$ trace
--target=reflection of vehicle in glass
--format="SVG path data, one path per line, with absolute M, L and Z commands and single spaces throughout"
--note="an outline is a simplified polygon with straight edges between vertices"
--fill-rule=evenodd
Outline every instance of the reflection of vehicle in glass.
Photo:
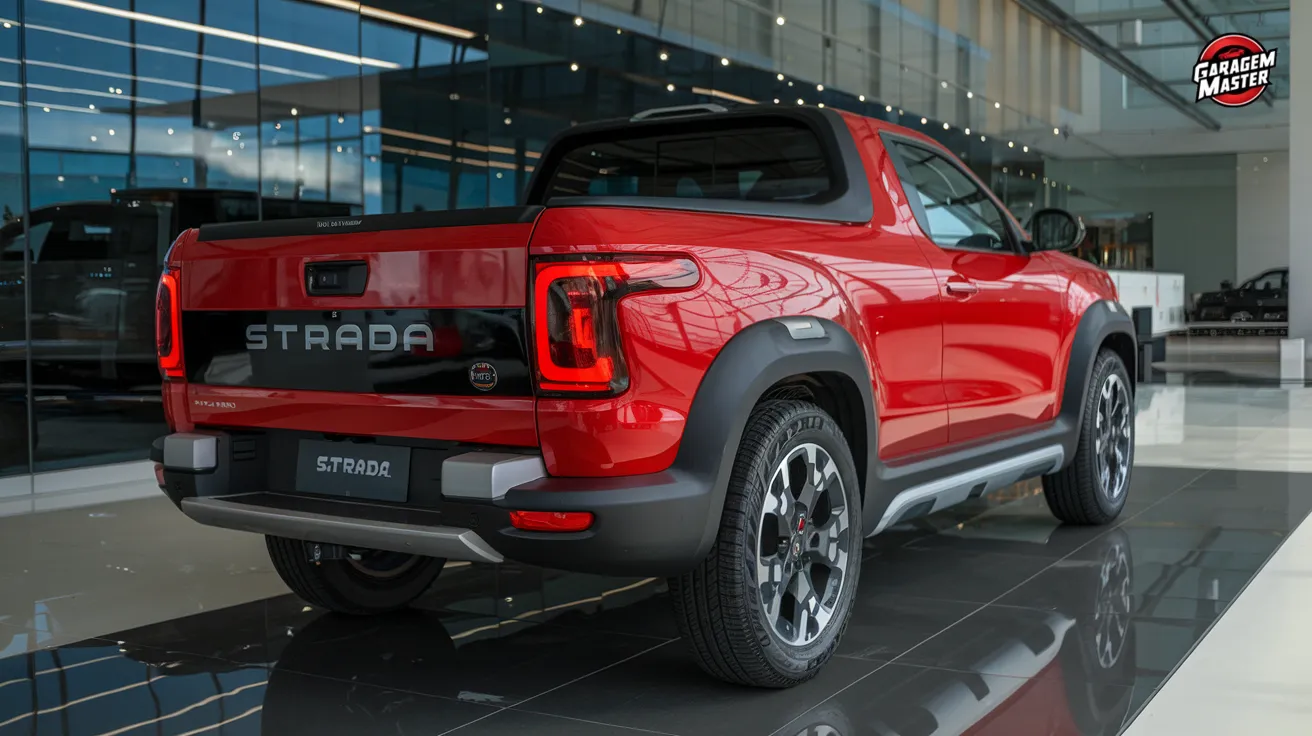
M 32 380 L 38 394 L 94 393 L 100 396 L 132 397 L 134 401 L 157 396 L 159 381 L 155 352 L 154 299 L 165 252 L 177 232 L 207 223 L 255 220 L 259 212 L 256 193 L 213 190 L 144 189 L 119 191 L 111 202 L 71 202 L 34 209 L 25 224 L 21 217 L 0 226 L 0 384 L 25 385 L 28 344 L 32 354 Z M 26 462 L 25 403 L 20 394 L 0 405 L 0 465 Z M 267 218 L 350 214 L 349 204 L 264 199 L 262 206 Z M 24 249 L 30 254 L 30 279 L 24 295 Z M 30 344 L 26 340 L 27 298 L 30 302 Z
M 1126 501 L 1133 456 L 1133 328 L 1107 272 L 1063 254 L 1084 237 L 1079 219 L 1058 209 L 1037 212 L 1027 233 L 966 167 L 930 138 L 890 124 L 824 109 L 693 106 L 570 128 L 543 153 L 525 207 L 207 226 L 181 235 L 170 253 L 157 302 L 165 406 L 174 432 L 154 443 L 162 487 L 183 512 L 199 522 L 265 534 L 277 570 L 299 596 L 335 611 L 366 615 L 402 608 L 424 591 L 449 559 L 520 562 L 582 572 L 669 578 L 678 618 L 704 669 L 725 681 L 780 688 L 803 682 L 831 657 L 852 608 L 863 536 L 1026 479 L 1041 477 L 1051 512 L 1069 523 L 1100 524 L 1116 518 Z
M 1232 321 L 1239 322 L 1256 321 L 1283 322 L 1287 320 L 1288 296 L 1288 268 L 1280 268 L 1267 271 L 1244 282 L 1236 288 L 1228 281 L 1223 281 L 1219 290 L 1201 293 L 1196 301 L 1196 319 L 1203 322 L 1218 321 Z

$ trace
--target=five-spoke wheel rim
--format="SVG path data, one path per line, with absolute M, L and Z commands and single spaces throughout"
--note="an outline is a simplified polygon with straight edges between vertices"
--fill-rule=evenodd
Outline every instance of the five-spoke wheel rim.
M 1100 488 L 1108 500 L 1116 503 L 1125 492 L 1130 470 L 1133 420 L 1129 393 L 1124 381 L 1114 372 L 1106 378 L 1101 388 L 1098 404 L 1095 429 L 1094 446 Z
M 852 534 L 845 490 L 836 462 L 826 450 L 815 443 L 804 443 L 790 450 L 775 468 L 769 479 L 759 525 L 756 579 L 762 609 L 774 634 L 788 646 L 805 646 L 817 640 L 835 614 L 844 587 Z
M 1099 666 L 1104 669 L 1111 669 L 1119 660 L 1127 638 L 1131 605 L 1131 573 L 1126 551 L 1122 545 L 1115 545 L 1105 554 L 1100 566 L 1099 577 L 1099 587 L 1094 618 L 1095 627 L 1094 640 Z

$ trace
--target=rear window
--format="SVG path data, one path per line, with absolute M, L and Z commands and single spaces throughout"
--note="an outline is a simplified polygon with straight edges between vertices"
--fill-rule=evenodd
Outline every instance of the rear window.
M 710 131 L 585 141 L 563 153 L 544 190 L 544 198 L 588 196 L 621 197 L 625 196 L 779 202 L 827 201 L 834 188 L 832 169 L 814 132 L 808 126 L 782 124 L 756 125 Z

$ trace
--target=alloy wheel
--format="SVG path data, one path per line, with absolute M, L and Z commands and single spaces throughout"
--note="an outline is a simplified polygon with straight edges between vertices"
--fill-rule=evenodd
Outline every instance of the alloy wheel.
M 827 451 L 815 443 L 804 443 L 790 450 L 775 468 L 770 478 L 759 523 L 756 580 L 762 608 L 774 634 L 789 646 L 805 646 L 815 641 L 832 621 L 845 586 L 852 533 L 845 489 L 836 463 Z
M 1118 374 L 1112 372 L 1105 380 L 1101 388 L 1096 417 L 1095 434 L 1095 452 L 1100 490 L 1108 500 L 1116 502 L 1126 490 L 1129 475 L 1132 447 L 1133 414 L 1127 386 Z

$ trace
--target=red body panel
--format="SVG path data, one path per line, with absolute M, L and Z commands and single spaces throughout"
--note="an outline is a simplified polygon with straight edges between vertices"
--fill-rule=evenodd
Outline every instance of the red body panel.
M 170 257 L 181 266 L 182 307 L 187 310 L 315 310 L 380 308 L 523 307 L 527 292 L 526 247 L 533 227 L 532 223 L 425 229 L 208 242 L 198 241 L 194 230 L 183 235 Z M 409 437 L 519 446 L 537 445 L 533 398 L 392 396 L 188 385 L 182 392 L 172 384 L 166 388 L 166 409 L 174 424 L 300 430 L 356 435 Z M 308 297 L 303 279 L 306 263 L 333 260 L 366 260 L 371 278 L 363 295 L 347 297 Z
M 532 223 L 443 228 L 439 230 L 402 230 L 207 242 L 191 240 L 176 247 L 173 258 L 184 260 L 183 305 L 185 309 L 233 310 L 248 309 L 314 310 L 329 309 L 488 307 L 517 307 L 525 305 L 527 269 L 524 251 L 533 227 Z M 370 276 L 365 294 L 348 297 L 307 297 L 303 280 L 305 263 L 332 260 L 360 260 L 368 262 Z
M 619 396 L 604 399 L 436 397 L 165 385 L 165 404 L 171 423 L 180 430 L 199 425 L 275 428 L 541 447 L 548 473 L 559 476 L 615 476 L 661 471 L 674 461 L 694 396 L 707 369 L 730 339 L 749 325 L 778 316 L 805 315 L 833 320 L 854 335 L 869 366 L 876 405 L 879 456 L 887 462 L 1046 423 L 1055 418 L 1075 327 L 1090 303 L 1115 296 L 1109 277 L 1095 267 L 1060 254 L 1008 255 L 942 250 L 922 234 L 878 131 L 895 126 L 844 114 L 861 157 L 874 199 L 873 220 L 857 225 L 685 211 L 595 207 L 547 208 L 535 223 L 199 242 L 194 231 L 184 235 L 171 258 L 180 268 L 182 307 L 187 310 L 306 310 L 378 308 L 520 307 L 526 304 L 530 256 L 602 253 L 685 254 L 696 261 L 702 280 L 692 291 L 637 293 L 621 300 L 618 313 L 630 387 Z M 308 297 L 302 279 L 307 261 L 362 260 L 369 264 L 369 289 L 360 297 Z M 980 287 L 969 299 L 947 295 L 946 283 L 966 279 Z

